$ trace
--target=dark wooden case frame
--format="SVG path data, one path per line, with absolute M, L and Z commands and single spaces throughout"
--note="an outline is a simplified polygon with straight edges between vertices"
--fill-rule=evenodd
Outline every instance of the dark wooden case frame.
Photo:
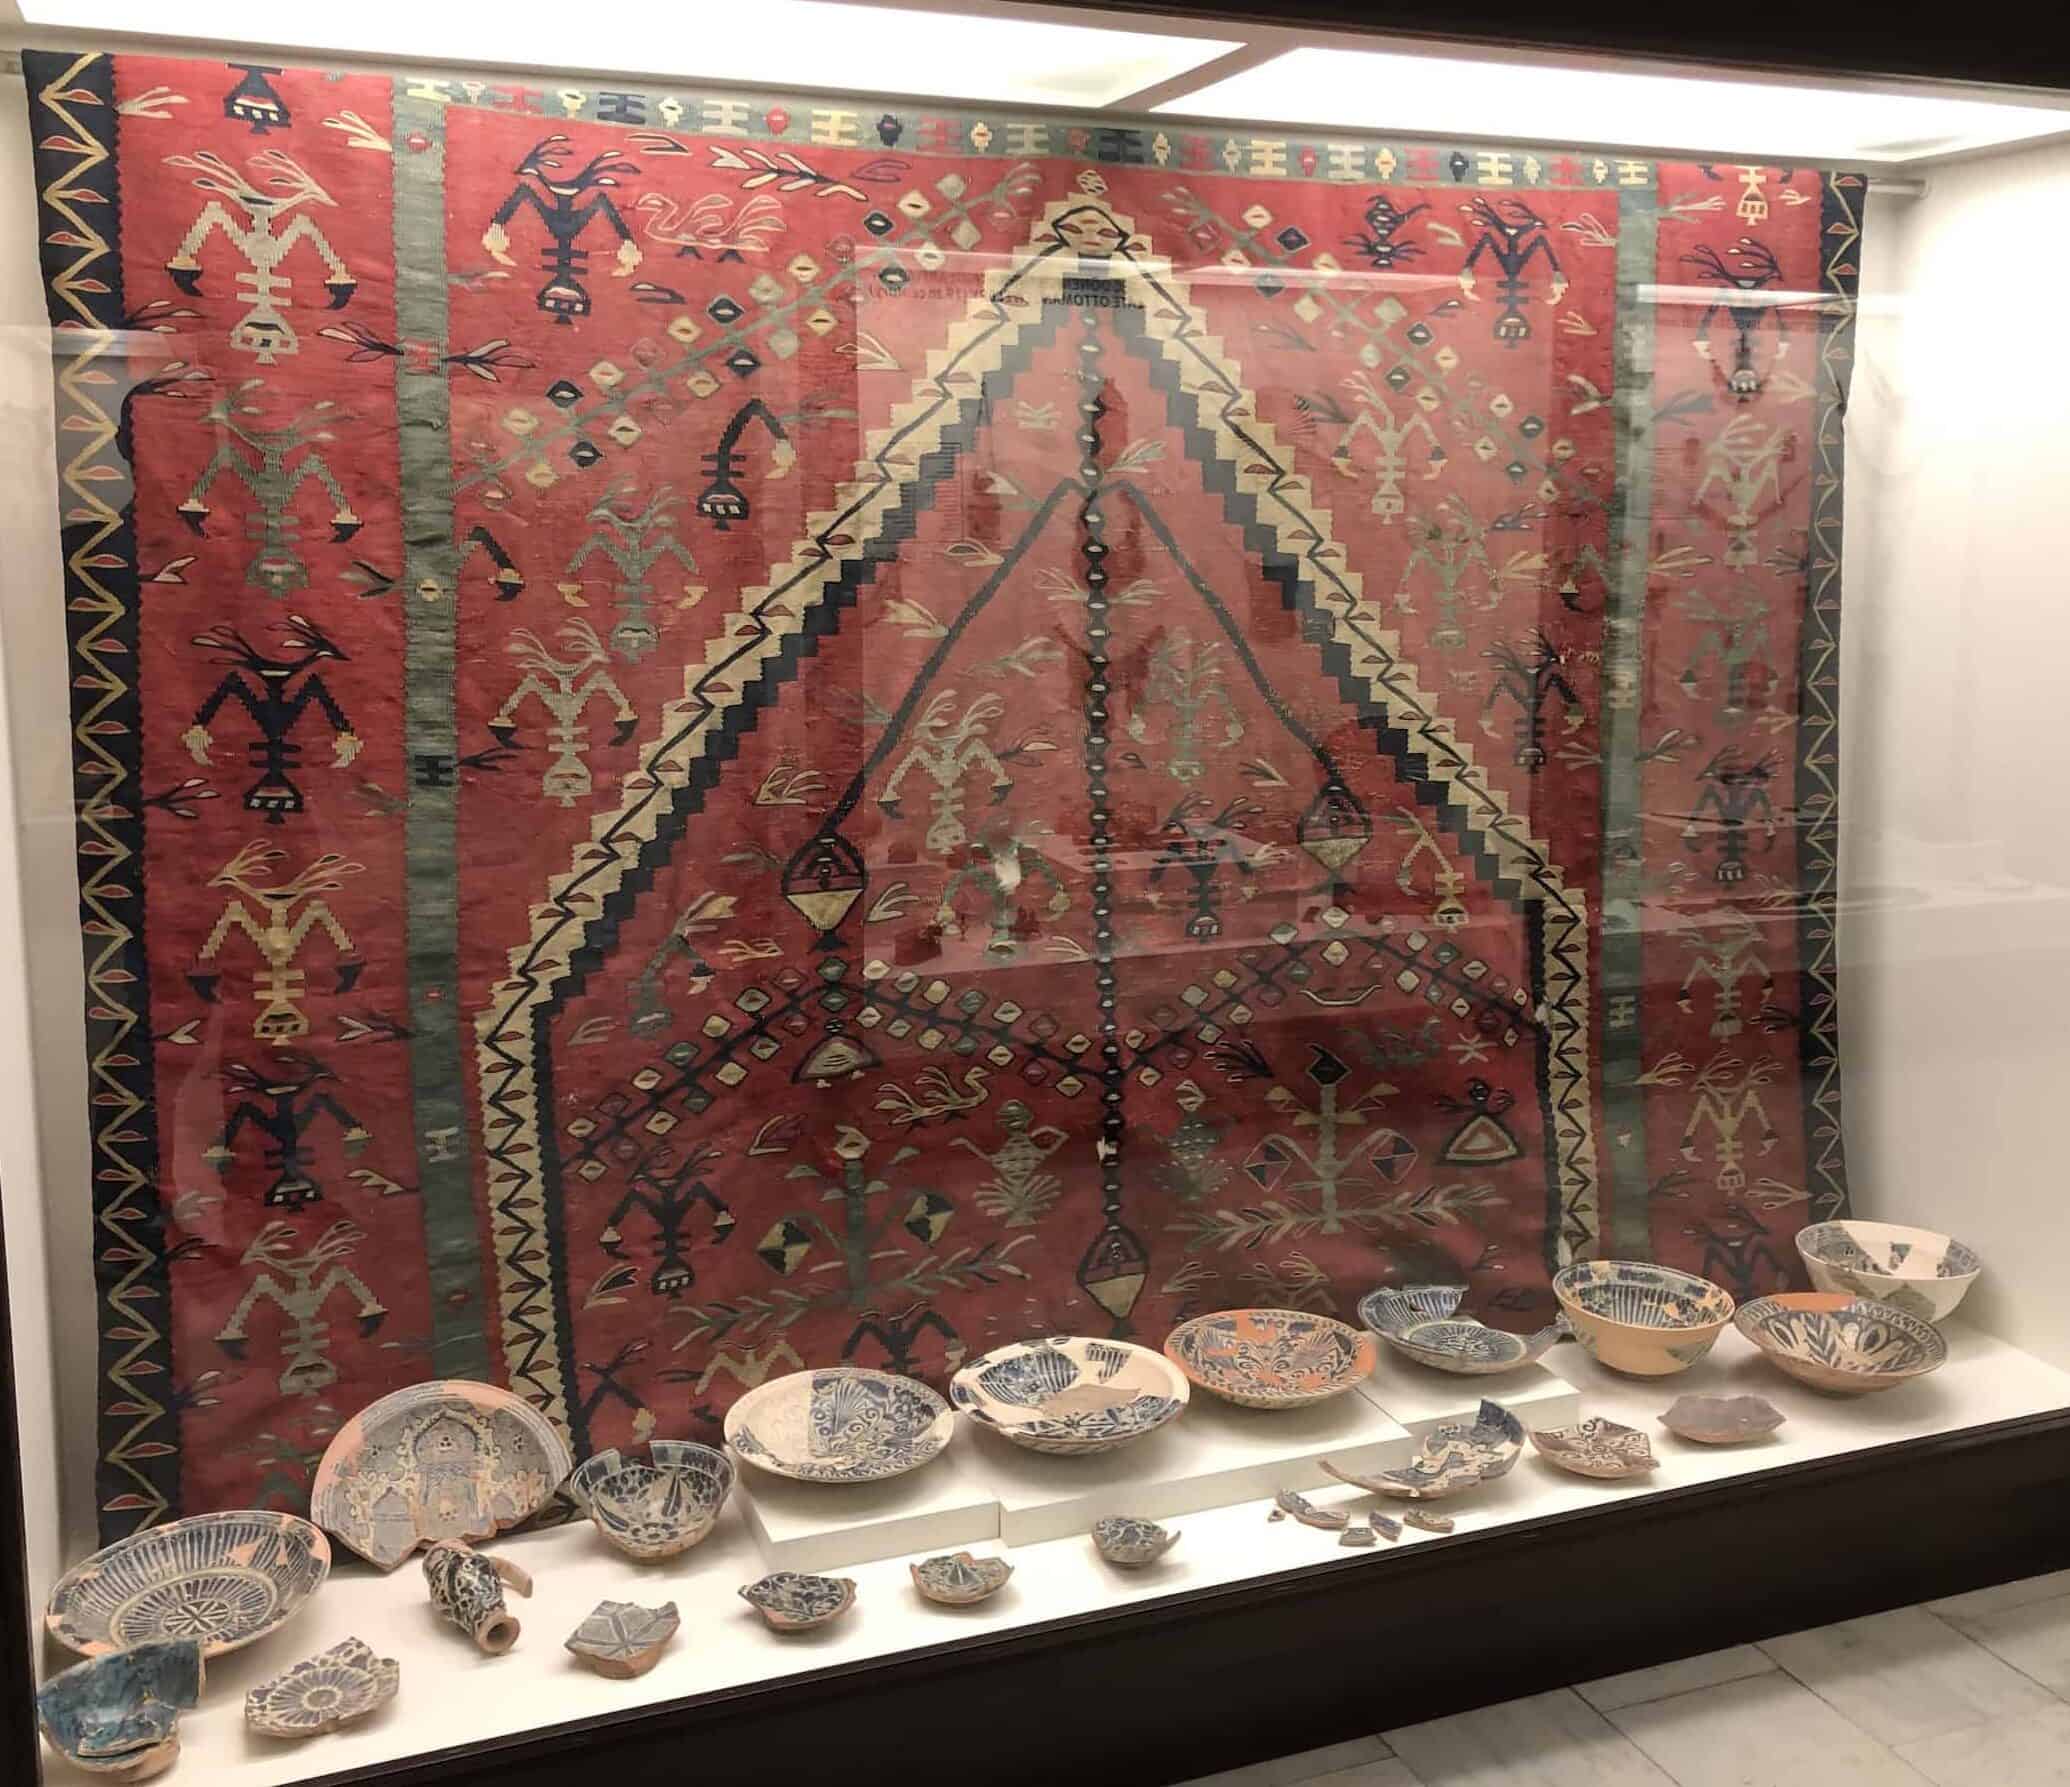
M 809 1640 L 796 1641 L 799 1672 L 770 1682 L 353 1770 L 325 1773 L 318 1739 L 307 1787 L 557 1787 L 583 1778 L 622 1787 L 677 1787 L 687 1777 L 786 1782 L 837 1773 L 847 1787 L 1040 1787 L 1168 1783 L 1628 1669 L 2070 1565 L 2070 1409 L 1430 1542 L 1380 1563 L 1360 1555 L 1171 1598 L 848 1666 L 811 1670 Z M 1656 6 L 1597 6 L 1575 15 L 1484 0 L 1461 12 L 1407 0 L 1380 13 L 1360 0 L 1140 0 L 1109 6 L 1091 9 L 1158 11 L 1543 47 L 1681 55 L 1741 66 L 2070 87 L 2070 34 L 1981 33 L 1938 7 L 1788 9 L 1662 14 Z M 30 1606 L 3 1237 L 0 1241 L 0 1783 L 35 1782 L 41 1762 L 31 1691 L 36 1621 Z M 407 1691 L 388 1718 L 409 1718 Z

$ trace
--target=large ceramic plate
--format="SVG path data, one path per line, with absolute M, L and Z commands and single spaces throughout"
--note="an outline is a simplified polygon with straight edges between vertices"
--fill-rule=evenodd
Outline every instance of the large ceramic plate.
M 137 1533 L 92 1555 L 60 1580 L 47 1604 L 46 1625 L 60 1644 L 92 1657 L 159 1640 L 194 1640 L 208 1657 L 237 1649 L 275 1630 L 303 1606 L 329 1574 L 331 1549 L 322 1532 L 305 1520 L 272 1511 L 229 1511 L 195 1516 Z
M 1456 1314 L 1466 1290 L 1462 1285 L 1425 1285 L 1382 1289 L 1370 1293 L 1358 1304 L 1359 1319 L 1402 1354 L 1435 1369 L 1465 1375 L 1490 1375 L 1512 1370 L 1539 1359 L 1562 1334 L 1558 1322 L 1529 1335 L 1517 1335 Z
M 951 1381 L 950 1397 L 956 1408 L 980 1424 L 1029 1449 L 1056 1455 L 1085 1455 L 1108 1451 L 1150 1433 L 1183 1412 L 1191 1392 L 1186 1376 L 1164 1355 L 1127 1343 L 1079 1337 L 1059 1337 L 1005 1346 L 962 1368 Z
M 1246 1309 L 1203 1315 L 1181 1324 L 1168 1335 L 1163 1350 L 1193 1384 L 1233 1403 L 1257 1409 L 1286 1409 L 1318 1403 L 1350 1389 L 1370 1374 L 1378 1355 L 1373 1338 L 1333 1319 L 1303 1312 L 1277 1309 Z
M 572 1468 L 572 1456 L 557 1429 L 527 1403 L 496 1386 L 465 1380 L 435 1380 L 392 1393 L 371 1404 L 338 1430 L 318 1466 L 312 1491 L 312 1517 L 353 1551 L 384 1569 L 392 1569 L 420 1546 L 442 1541 L 486 1539 L 530 1517 L 553 1495 Z
M 880 1480 L 923 1466 L 939 1454 L 953 1433 L 954 1415 L 936 1391 L 914 1380 L 874 1370 L 845 1367 L 794 1373 L 768 1381 L 737 1401 L 725 1416 L 725 1438 L 740 1458 L 776 1475 L 813 1482 L 856 1483 Z

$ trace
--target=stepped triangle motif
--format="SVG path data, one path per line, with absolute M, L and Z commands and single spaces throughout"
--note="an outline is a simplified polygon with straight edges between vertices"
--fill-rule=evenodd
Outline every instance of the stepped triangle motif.
M 1135 892 L 1161 917 L 1168 948 L 1287 947 L 1294 920 L 1245 938 L 1237 913 L 1325 908 L 1342 931 L 1298 978 L 1314 1005 L 1373 996 L 1374 978 L 1332 974 L 1340 952 L 1390 950 L 1391 978 L 1437 989 L 1501 1048 L 1523 1048 L 1548 1113 L 1544 1146 L 1561 1205 L 1549 1242 L 1561 1260 L 1592 1235 L 1596 1162 L 1588 1081 L 1588 924 L 1583 902 L 1406 660 L 1316 500 L 1174 270 L 1127 214 L 1083 196 L 1045 205 L 1021 253 L 988 272 L 840 492 L 763 582 L 744 591 L 569 869 L 554 880 L 477 1031 L 509 1370 L 535 1400 L 565 1416 L 573 1405 L 543 1243 L 581 1189 L 538 1091 L 560 1013 L 578 1008 L 613 959 L 641 960 L 663 915 L 637 916 L 715 790 L 746 761 L 772 707 L 804 700 L 803 661 L 823 693 L 843 688 L 837 642 L 875 620 L 945 497 L 973 468 L 1007 463 L 994 437 L 1021 384 L 1074 394 L 1077 426 L 1047 488 L 1011 464 L 1031 514 L 904 682 L 889 690 L 826 809 L 786 852 L 780 889 L 821 950 L 818 973 L 750 999 L 775 999 L 791 1029 L 757 1018 L 755 1046 L 793 1084 L 865 1083 L 857 1112 L 892 1106 L 917 1141 L 932 1121 L 1007 1110 L 987 1081 L 1033 1066 L 1100 1114 L 1021 1126 L 1064 1136 L 1055 1158 L 1101 1188 L 1075 1239 L 1076 1283 L 1120 1333 L 1149 1282 L 1163 1215 L 1130 1108 L 1162 1103 L 1166 1055 L 1194 1058 L 1239 1034 L 1240 1022 L 1188 1026 L 1182 1001 L 1159 1034 L 1123 1021 L 1125 1008 L 1171 974 L 1116 928 L 1115 903 Z M 1024 984 L 1047 942 L 1046 997 L 1069 1006 L 1081 1047 L 1030 1063 L 1012 1019 L 966 1017 L 945 1062 L 899 1071 L 874 992 L 916 978 L 869 954 L 873 890 L 890 878 L 885 840 L 943 884 L 936 932 Z M 1386 939 L 1333 902 L 1376 832 L 1360 788 L 1417 813 L 1453 865 L 1513 915 L 1511 974 L 1417 933 Z M 978 692 L 959 654 L 993 614 L 1039 612 L 1035 582 L 1070 592 L 1075 636 L 1038 656 L 1042 708 L 1070 713 L 1071 792 L 1050 771 L 1063 737 L 1009 742 L 1010 716 Z M 660 1115 L 720 1132 L 727 1085 L 766 1083 L 733 1039 L 698 1038 L 612 1096 L 654 1103 L 659 1072 L 680 1102 Z M 1347 1228 L 1338 1203 L 1406 1142 L 1329 1085 L 1322 1157 L 1307 1158 L 1325 1233 Z M 1300 631 L 1301 687 L 1272 682 L 1232 608 L 1236 566 Z M 1238 741 L 1302 776 L 1270 837 L 1261 803 L 1227 795 L 1207 745 Z M 846 1343 L 866 1333 L 886 1292 L 909 1304 L 937 1265 L 880 1287 L 866 1265 L 850 1272 Z M 1121 424 L 1171 437 L 1158 492 L 1120 472 Z M 870 1212 L 915 1188 L 850 1193 L 830 1247 L 903 1232 Z M 919 992 L 945 1015 L 985 999 L 983 976 L 970 973 Z M 1155 626 L 1107 567 L 1158 565 Z M 1008 824 L 1037 786 L 1069 851 Z M 876 1184 L 857 1122 L 849 1158 L 797 1172 Z M 995 1176 L 999 1208 L 1027 1208 L 1029 1170 Z M 1218 540 L 1212 573 L 1199 560 L 1205 522 Z M 1509 991 L 1494 998 L 1466 976 L 1479 967 Z M 1040 1220 L 1046 1236 L 1073 1201 Z

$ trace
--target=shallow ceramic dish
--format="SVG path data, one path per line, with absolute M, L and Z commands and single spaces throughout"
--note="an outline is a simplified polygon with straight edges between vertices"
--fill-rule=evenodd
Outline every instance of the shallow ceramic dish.
M 1931 1322 L 1888 1305 L 1835 1293 L 1787 1293 L 1760 1299 L 1739 1310 L 1735 1326 L 1780 1370 L 1813 1388 L 1847 1394 L 1886 1390 L 1936 1371 L 1947 1357 L 1947 1341 Z
M 773 1631 L 796 1632 L 823 1626 L 844 1613 L 856 1601 L 856 1583 L 851 1579 L 784 1571 L 775 1572 L 739 1589 L 739 1594 L 753 1605 Z
M 299 1739 L 328 1732 L 369 1713 L 396 1697 L 401 1669 L 397 1660 L 381 1658 L 357 1638 L 348 1638 L 330 1649 L 299 1662 L 281 1674 L 247 1691 L 244 1710 L 248 1728 L 263 1735 Z
M 1508 1371 L 1539 1360 L 1564 1331 L 1557 1322 L 1529 1335 L 1517 1335 L 1455 1314 L 1467 1291 L 1463 1286 L 1427 1285 L 1380 1289 L 1368 1294 L 1357 1306 L 1361 1321 L 1403 1355 L 1434 1369 L 1465 1375 L 1490 1375 Z
M 564 1647 L 598 1674 L 611 1679 L 633 1679 L 651 1670 L 680 1627 L 679 1612 L 673 1601 L 649 1609 L 632 1603 L 607 1600 L 599 1603 L 564 1642 Z
M 268 1511 L 228 1511 L 194 1516 L 140 1532 L 92 1555 L 60 1580 L 47 1604 L 46 1623 L 53 1636 L 67 1647 L 92 1657 L 159 1639 L 194 1639 L 207 1657 L 227 1653 L 268 1634 L 298 1612 L 327 1577 L 331 1561 L 330 1545 L 314 1525 L 295 1516 Z
M 735 1466 L 723 1451 L 693 1442 L 663 1440 L 596 1453 L 577 1467 L 564 1488 L 609 1542 L 628 1555 L 648 1561 L 676 1555 L 700 1542 L 710 1531 L 735 1483 Z
M 168 1769 L 179 1755 L 178 1714 L 198 1704 L 205 1674 L 201 1644 L 187 1638 L 148 1641 L 80 1663 L 51 1675 L 36 1695 L 41 1733 L 53 1750 L 86 1772 L 132 1781 L 148 1779 Z
M 1658 1467 L 1645 1432 L 1599 1417 L 1591 1417 L 1565 1429 L 1531 1430 L 1529 1436 L 1534 1448 L 1556 1466 L 1578 1475 L 1602 1480 L 1619 1479 L 1645 1474 Z
M 885 1479 L 927 1464 L 947 1445 L 954 1428 L 954 1415 L 938 1392 L 912 1379 L 867 1369 L 844 1367 L 793 1373 L 764 1383 L 733 1404 L 724 1421 L 725 1437 L 739 1457 L 772 1474 L 815 1483 L 861 1483 Z
M 1735 1301 L 1725 1290 L 1703 1278 L 1651 1263 L 1623 1261 L 1587 1261 L 1570 1266 L 1555 1276 L 1553 1288 L 1575 1338 L 1599 1364 L 1630 1375 L 1661 1376 L 1684 1371 L 1706 1356 L 1733 1315 Z
M 909 1565 L 909 1572 L 917 1590 L 925 1599 L 946 1605 L 968 1605 L 985 1600 L 1002 1588 L 1013 1573 L 1013 1565 L 999 1558 L 979 1558 L 966 1551 L 932 1557 Z
M 1167 1336 L 1162 1350 L 1193 1384 L 1239 1406 L 1269 1410 L 1308 1406 L 1348 1391 L 1370 1374 L 1378 1357 L 1373 1337 L 1329 1318 L 1303 1312 L 1275 1309 L 1247 1309 L 1204 1315 L 1181 1324 Z
M 1433 1499 L 1501 1478 L 1513 1468 L 1523 1448 L 1525 1433 L 1519 1418 L 1495 1402 L 1483 1400 L 1474 1423 L 1446 1423 L 1426 1434 L 1410 1466 L 1370 1476 L 1351 1473 L 1323 1459 L 1322 1468 L 1336 1479 L 1378 1494 L 1413 1499 Z
M 1182 1413 L 1191 1393 L 1187 1377 L 1164 1355 L 1128 1343 L 1077 1337 L 1059 1337 L 1005 1346 L 964 1367 L 952 1378 L 950 1395 L 955 1407 L 974 1421 L 1033 1451 L 1079 1457 L 1109 1451 L 1154 1431 Z
M 1783 1424 L 1785 1417 L 1764 1399 L 1754 1395 L 1722 1396 L 1683 1395 L 1659 1417 L 1663 1425 L 1676 1436 L 1697 1444 L 1716 1445 L 1738 1444 L 1767 1435 Z
M 1181 1534 L 1142 1517 L 1117 1516 L 1098 1519 L 1092 1527 L 1093 1544 L 1101 1557 L 1117 1567 L 1129 1569 L 1143 1568 L 1156 1561 L 1177 1542 Z
M 1844 1293 L 1885 1304 L 1929 1321 L 1941 1322 L 1957 1308 L 1981 1272 L 1981 1262 L 1974 1250 L 1953 1238 L 1928 1229 L 1867 1221 L 1843 1220 L 1807 1226 L 1795 1239 L 1814 1286 L 1822 1292 Z
M 420 1547 L 445 1541 L 486 1539 L 530 1517 L 557 1491 L 573 1466 L 570 1452 L 557 1429 L 525 1401 L 495 1386 L 466 1380 L 434 1380 L 391 1393 L 369 1405 L 337 1431 L 318 1466 L 310 1497 L 312 1518 L 352 1550 L 384 1570 L 391 1570 Z

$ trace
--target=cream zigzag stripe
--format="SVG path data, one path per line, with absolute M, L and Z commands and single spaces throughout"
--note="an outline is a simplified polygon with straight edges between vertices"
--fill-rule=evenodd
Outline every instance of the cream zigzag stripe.
M 1139 288 L 1150 334 L 1172 361 L 1237 482 L 1286 552 L 1318 586 L 1336 634 L 1375 701 L 1427 759 L 1430 778 L 1465 815 L 1482 849 L 1544 909 L 1545 1012 L 1567 1234 L 1593 1234 L 1595 1162 L 1588 1078 L 1587 926 L 1584 905 L 1420 689 L 1395 635 L 1380 626 L 1305 480 L 1291 473 L 1238 370 L 1192 308 L 1187 287 L 1123 215 L 1094 200 L 1048 203 L 1021 254 L 985 278 L 983 290 L 883 429 L 872 430 L 854 478 L 837 487 L 837 508 L 815 513 L 791 557 L 743 594 L 732 617 L 687 675 L 683 699 L 668 703 L 638 769 L 625 777 L 618 807 L 592 820 L 591 837 L 533 910 L 531 937 L 510 952 L 511 971 L 477 1021 L 478 1063 L 502 1309 L 502 1342 L 511 1385 L 565 1424 L 568 1386 L 555 1332 L 545 1221 L 542 1129 L 532 1031 L 534 1013 L 564 979 L 591 921 L 634 866 L 720 726 L 826 598 L 845 567 L 864 559 L 945 432 L 1069 277 L 1117 279 Z

